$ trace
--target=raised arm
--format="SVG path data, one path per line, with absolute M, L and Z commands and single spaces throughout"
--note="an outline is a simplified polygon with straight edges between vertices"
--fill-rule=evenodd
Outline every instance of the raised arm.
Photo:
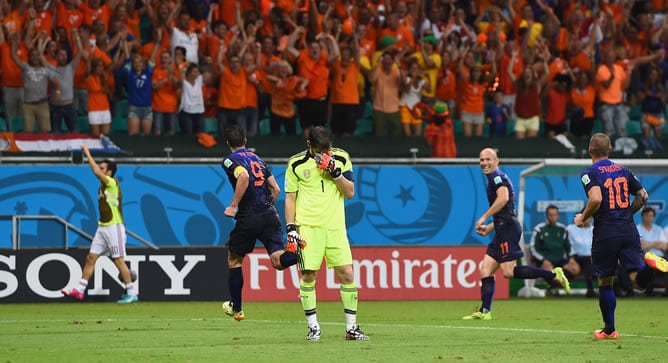
M 296 58 L 298 58 L 300 54 L 298 50 L 295 47 L 296 42 L 298 37 L 304 32 L 304 28 L 300 26 L 293 31 L 289 37 L 288 42 L 286 47 L 286 51 L 291 55 Z
M 88 146 L 84 144 L 81 147 L 82 150 L 89 163 L 89 165 L 95 176 L 105 185 L 107 185 L 109 181 L 108 178 L 109 178 L 100 168 L 91 154 Z

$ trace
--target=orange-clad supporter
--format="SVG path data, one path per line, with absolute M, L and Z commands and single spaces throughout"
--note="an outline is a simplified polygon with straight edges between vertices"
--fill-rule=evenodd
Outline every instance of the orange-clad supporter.
M 176 6 L 174 3 L 162 1 L 158 1 L 152 6 L 144 6 L 144 8 L 152 26 L 155 29 L 159 28 L 163 29 L 163 35 L 162 39 L 163 45 L 171 46 L 171 36 L 167 28 L 172 27 L 174 18 L 177 14 L 175 14 Z
M 92 135 L 109 134 L 112 118 L 111 117 L 109 98 L 113 92 L 109 87 L 107 74 L 110 73 L 105 70 L 105 65 L 101 59 L 89 60 L 89 66 L 90 72 L 86 78 L 85 82 L 88 93 L 88 118 Z
M 54 20 L 54 12 L 55 6 L 51 5 L 48 7 L 46 7 L 46 0 L 34 0 L 33 5 L 34 11 L 30 10 L 24 13 L 23 23 L 26 24 L 33 18 L 33 22 L 35 34 L 38 34 L 43 31 L 50 36 L 51 36 L 53 32 Z
M 402 136 L 401 118 L 399 110 L 400 102 L 400 88 L 405 77 L 399 65 L 399 60 L 389 51 L 384 51 L 376 64 L 371 71 L 368 78 L 370 82 L 375 88 L 372 110 L 372 114 L 373 134 L 377 136 Z
M 84 16 L 81 10 L 77 6 L 78 0 L 63 0 L 56 3 L 56 7 L 57 11 L 56 16 L 56 27 L 61 27 L 67 29 L 78 28 L 82 25 L 84 20 Z
M 295 47 L 295 40 L 304 33 L 304 27 L 298 27 L 290 36 L 289 42 L 287 48 L 289 54 L 297 59 L 297 72 L 298 76 L 308 80 L 308 84 L 305 97 L 298 103 L 299 120 L 305 137 L 308 137 L 310 128 L 314 126 L 323 126 L 327 124 L 328 109 L 327 104 L 328 83 L 330 71 L 328 65 L 328 55 L 327 51 L 323 49 L 323 45 L 320 41 L 329 43 L 329 47 L 333 47 L 335 42 L 334 38 L 329 35 L 320 34 L 315 39 L 308 42 L 308 48 L 299 52 Z
M 260 70 L 261 89 L 258 101 L 258 123 L 264 118 L 266 113 L 270 111 L 271 103 L 271 92 L 272 86 L 270 81 L 267 76 L 270 75 L 275 74 L 277 65 L 281 58 L 274 54 L 276 47 L 275 38 L 271 37 L 265 37 L 262 41 Z
M 625 20 L 624 16 L 629 14 L 630 9 L 625 9 L 623 2 L 617 1 L 613 2 L 607 1 L 601 1 L 599 5 L 600 5 L 600 10 L 605 13 L 611 16 L 614 20 L 615 24 L 621 24 Z
M 277 136 L 281 135 L 281 127 L 283 127 L 286 135 L 291 136 L 296 135 L 295 104 L 295 100 L 306 95 L 306 87 L 308 84 L 308 80 L 292 75 L 293 71 L 291 65 L 286 61 L 283 60 L 278 62 L 276 69 L 276 75 L 267 75 L 272 84 L 271 89 L 270 131 L 272 136 Z
M 511 55 L 518 47 L 517 43 L 513 41 L 506 42 L 505 50 L 499 62 L 498 75 L 499 73 L 499 87 L 503 94 L 503 103 L 509 107 L 511 111 L 511 117 L 513 120 L 516 116 L 515 113 L 516 91 L 515 86 L 509 75 L 509 66 L 511 59 Z M 519 78 L 523 71 L 525 66 L 525 62 L 523 57 L 517 57 L 513 65 L 512 71 L 515 78 Z
M 618 135 L 621 136 L 625 135 L 625 129 L 627 118 L 627 114 L 623 102 L 623 92 L 628 87 L 631 78 L 627 75 L 632 74 L 633 64 L 630 65 L 627 73 L 622 66 L 615 64 L 616 58 L 616 54 L 614 49 L 608 49 L 603 56 L 603 63 L 598 68 L 596 72 L 596 81 L 598 84 L 598 98 L 600 102 L 600 107 L 599 116 L 602 122 L 605 133 L 610 136 Z
M 238 1 L 234 0 L 224 0 L 220 2 L 218 8 L 219 10 L 218 19 L 223 20 L 229 27 L 236 25 L 237 21 L 236 8 Z M 240 10 L 242 13 L 249 9 L 253 9 L 255 5 L 253 1 L 245 0 L 240 2 Z M 279 7 L 278 3 L 274 3 L 275 6 Z M 289 14 L 291 12 L 286 12 Z
M 155 45 L 155 39 L 160 39 L 157 35 L 157 28 L 152 31 L 153 35 L 150 42 L 143 44 L 139 50 L 139 54 L 145 59 L 149 59 Z M 158 46 L 157 54 L 161 54 L 166 51 L 170 54 L 170 67 L 174 68 L 174 64 L 171 60 L 171 52 L 169 44 L 165 44 L 160 40 Z M 161 67 L 161 63 L 156 66 Z M 163 36 L 166 34 L 162 31 Z
M 463 97 L 460 105 L 461 111 L 461 118 L 464 136 L 469 137 L 473 135 L 482 137 L 485 120 L 484 107 L 487 83 L 480 65 L 475 65 L 470 71 L 468 77 L 462 70 L 465 57 L 461 57 L 457 75 L 463 83 Z M 496 62 L 492 61 L 492 69 L 489 75 L 490 80 L 494 78 L 496 74 Z M 493 53 L 490 58 L 495 59 L 495 55 Z
M 462 54 L 461 53 L 459 61 L 463 58 L 463 63 L 458 61 L 458 65 L 456 69 L 457 79 L 456 86 L 457 96 L 456 100 L 457 108 L 454 114 L 456 117 L 461 118 L 461 108 L 466 88 L 467 81 L 470 77 L 470 71 L 475 64 L 475 58 L 473 52 L 466 52 Z M 458 76 L 459 72 L 462 72 L 462 77 Z
M 87 109 L 88 101 L 87 95 L 86 74 L 87 67 L 86 62 L 80 62 L 75 71 L 74 84 L 74 97 L 73 106 L 76 112 L 86 114 L 88 113 Z M 104 67 L 108 67 L 112 62 L 109 56 L 103 51 L 93 44 L 91 42 L 91 27 L 85 24 L 79 27 L 79 36 L 81 39 L 83 50 L 82 50 L 84 58 L 99 59 L 103 61 Z M 76 47 L 75 52 L 79 51 Z
M 589 139 L 594 125 L 596 94 L 596 90 L 592 84 L 589 72 L 577 72 L 575 84 L 571 91 L 570 97 L 571 107 L 571 113 L 570 132 L 576 137 L 584 139 Z
M 173 59 L 174 65 L 174 69 L 179 73 L 179 77 L 185 72 L 187 68 L 191 63 L 187 61 L 186 56 L 186 49 L 182 47 L 176 47 L 174 50 L 174 55 Z
M 442 58 L 435 50 L 438 40 L 432 35 L 425 35 L 421 43 L 420 50 L 413 55 L 426 78 L 429 84 L 428 87 L 424 87 L 422 93 L 423 101 L 431 105 L 435 100 L 435 95 L 437 87 L 437 81 L 439 69 L 441 68 Z
M 246 71 L 247 75 L 247 79 L 245 99 L 244 110 L 246 121 L 246 131 L 248 136 L 255 136 L 258 131 L 258 93 L 261 87 L 261 73 L 259 70 L 261 59 L 260 45 L 256 43 L 256 55 L 249 51 L 243 55 L 242 64 Z
M 46 48 L 44 53 L 44 57 L 47 63 L 52 65 L 54 66 L 58 64 L 57 59 L 58 45 L 55 41 L 51 40 L 47 42 Z
M 549 72 L 548 77 L 548 83 L 551 83 L 557 75 L 565 73 L 568 62 L 560 57 L 558 53 L 553 55 L 555 56 L 549 64 L 548 71 Z
M 14 32 L 22 32 L 24 28 L 24 19 L 26 7 L 24 2 L 22 0 L 19 4 L 19 7 L 15 8 L 12 7 L 12 1 L 8 0 L 0 1 L 0 18 L 2 21 L 2 26 L 7 29 L 7 34 Z
M 202 54 L 204 54 L 207 59 L 215 60 L 221 47 L 228 47 L 231 41 L 235 36 L 235 31 L 228 31 L 228 27 L 222 20 L 216 20 L 211 24 L 212 32 L 206 36 L 206 42 L 202 42 L 201 45 L 205 45 Z
M 357 27 L 357 37 L 359 40 L 360 56 L 366 56 L 370 58 L 376 51 L 376 41 L 367 39 L 366 36 L 368 30 L 368 26 L 363 24 L 357 24 L 356 29 Z
M 432 112 L 435 114 L 431 116 L 431 120 L 425 129 L 425 138 L 432 151 L 432 157 L 445 158 L 453 158 L 457 156 L 457 150 L 455 142 L 453 123 L 448 111 L 447 105 L 437 101 Z
M 120 20 L 125 27 L 126 27 L 129 34 L 138 39 L 139 39 L 141 35 L 140 28 L 140 24 L 141 20 L 139 12 L 131 6 L 133 5 L 133 2 L 128 2 L 126 3 L 120 3 L 116 5 L 114 13 L 114 17 Z
M 291 14 L 296 4 L 296 0 L 275 0 L 274 2 L 274 6 L 282 10 L 287 14 Z
M 548 66 L 544 61 L 542 64 L 543 72 L 540 80 L 537 76 L 536 73 L 532 67 L 525 67 L 521 75 L 516 77 L 513 70 L 516 62 L 519 57 L 519 52 L 514 49 L 508 68 L 508 74 L 516 89 L 517 99 L 515 106 L 516 123 L 515 126 L 515 138 L 522 139 L 529 137 L 536 137 L 540 128 L 541 105 L 540 100 L 540 94 L 547 80 L 548 73 Z
M 86 1 L 82 1 L 79 8 L 83 14 L 83 23 L 92 26 L 94 21 L 99 18 L 103 22 L 108 26 L 110 17 L 111 17 L 113 10 L 108 3 L 102 3 L 102 0 L 88 0 Z
M 569 59 L 569 64 L 570 68 L 574 71 L 591 72 L 593 68 L 592 67 L 592 58 L 590 53 L 588 49 L 584 49 L 579 46 L 583 43 L 579 41 L 575 41 L 571 48 L 571 56 Z
M 164 50 L 160 52 L 159 65 L 153 72 L 152 79 L 152 86 L 153 90 L 152 95 L 153 125 L 153 134 L 158 135 L 163 134 L 174 135 L 176 132 L 177 113 L 179 101 L 178 88 L 179 74 L 175 71 L 172 60 L 171 54 L 169 50 Z
M 387 16 L 387 27 L 380 32 L 380 37 L 389 36 L 397 40 L 397 47 L 401 49 L 406 45 L 411 48 L 415 48 L 415 43 L 412 29 L 406 26 L 400 25 L 398 16 L 396 13 L 392 13 Z
M 340 54 L 340 59 L 333 60 L 331 67 L 332 76 L 330 102 L 332 106 L 331 127 L 334 134 L 338 136 L 352 136 L 356 128 L 356 123 L 360 98 L 358 85 L 358 81 L 361 71 L 358 46 L 355 44 L 351 47 L 347 46 L 339 50 L 338 45 L 335 44 L 335 52 Z
M 449 69 L 451 61 L 451 53 L 444 51 L 442 54 L 442 64 L 439 70 L 435 96 L 437 100 L 443 101 L 447 106 L 449 110 L 454 110 L 456 105 L 456 84 L 457 82 L 455 73 Z
M 216 78 L 214 72 L 208 71 L 203 73 L 203 86 L 202 90 L 204 101 L 205 106 L 205 110 L 203 116 L 205 118 L 216 118 L 218 107 L 218 88 L 216 84 Z
M 554 78 L 552 82 L 549 82 L 544 92 L 547 105 L 544 119 L 546 135 L 549 139 L 556 138 L 564 144 L 564 139 L 557 136 L 562 135 L 566 135 L 568 130 L 567 121 L 567 108 L 569 103 L 570 95 L 568 85 L 575 80 L 570 68 L 566 68 L 566 73 L 560 74 Z M 573 146 L 569 143 L 565 145 L 568 147 Z
M 420 6 L 424 6 L 421 1 L 417 0 L 409 0 L 405 1 L 398 1 L 393 9 L 393 12 L 396 12 L 399 18 L 400 25 L 412 29 L 415 27 L 415 22 L 418 15 L 417 13 Z M 411 8 L 409 12 L 408 3 L 414 3 Z
M 218 120 L 218 135 L 224 135 L 225 130 L 228 126 L 237 125 L 247 130 L 247 124 L 244 110 L 246 94 L 247 80 L 248 76 L 246 70 L 241 64 L 241 59 L 239 55 L 235 54 L 231 54 L 227 56 L 227 63 L 223 65 L 224 48 L 222 48 L 217 57 L 217 63 L 219 66 L 220 80 L 218 105 L 219 109 L 217 116 Z
M 4 32 L 0 30 L 0 70 L 3 98 L 6 119 L 8 123 L 13 117 L 21 114 L 24 98 L 24 84 L 22 74 L 20 68 L 12 59 L 10 42 L 19 42 L 15 52 L 16 56 L 25 63 L 28 59 L 28 50 L 24 43 L 19 41 L 19 32 L 10 32 L 8 38 L 9 42 L 5 42 Z

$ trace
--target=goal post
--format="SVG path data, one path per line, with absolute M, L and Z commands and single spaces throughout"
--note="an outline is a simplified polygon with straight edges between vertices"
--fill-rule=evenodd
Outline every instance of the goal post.
M 545 159 L 528 167 L 520 172 L 518 194 L 518 220 L 523 229 L 523 232 L 527 231 L 524 225 L 526 213 L 527 189 L 527 179 L 531 177 L 544 176 L 571 176 L 575 178 L 579 177 L 581 171 L 592 164 L 590 159 Z M 668 160 L 664 159 L 622 159 L 618 162 L 632 170 L 634 174 L 642 180 L 642 176 L 648 176 L 665 177 L 668 170 Z M 524 286 L 518 292 L 518 296 L 523 297 L 541 297 L 545 296 L 545 291 L 535 287 L 535 280 L 524 280 Z M 522 264 L 526 265 L 530 264 L 530 258 L 529 241 L 530 237 L 526 237 L 526 233 L 522 233 L 520 242 L 524 252 L 524 257 L 522 260 Z M 664 187 L 661 194 L 656 197 L 668 199 L 668 193 Z M 580 199 L 585 200 L 584 192 L 582 192 Z

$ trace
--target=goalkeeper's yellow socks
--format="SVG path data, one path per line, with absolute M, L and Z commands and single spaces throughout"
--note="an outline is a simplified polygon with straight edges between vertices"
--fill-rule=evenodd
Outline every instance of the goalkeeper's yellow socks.
M 354 282 L 349 284 L 340 284 L 340 293 L 346 319 L 346 331 L 356 328 L 356 316 L 358 300 L 358 294 L 356 286 Z
M 316 298 L 315 281 L 311 282 L 306 282 L 300 279 L 300 298 L 303 308 L 309 327 L 318 328 L 319 330 L 319 325 L 317 320 L 316 307 Z

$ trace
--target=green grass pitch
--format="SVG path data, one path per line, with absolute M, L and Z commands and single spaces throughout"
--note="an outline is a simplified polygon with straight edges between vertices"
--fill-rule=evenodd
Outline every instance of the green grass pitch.
M 460 318 L 473 310 L 476 301 L 359 302 L 359 323 L 371 341 L 344 341 L 344 319 L 340 303 L 319 303 L 318 314 L 323 334 L 320 342 L 305 342 L 306 326 L 300 303 L 245 303 L 246 321 L 238 322 L 224 315 L 219 302 L 160 303 L 144 302 L 128 306 L 104 303 L 0 304 L 0 362 L 242 362 L 341 362 L 524 361 L 584 362 L 593 361 L 655 361 L 668 353 L 668 299 L 639 297 L 619 299 L 617 307 L 617 328 L 621 335 L 620 341 L 594 341 L 592 331 L 603 326 L 597 300 L 580 297 L 557 297 L 542 299 L 514 299 L 494 302 L 492 321 L 464 321 Z

